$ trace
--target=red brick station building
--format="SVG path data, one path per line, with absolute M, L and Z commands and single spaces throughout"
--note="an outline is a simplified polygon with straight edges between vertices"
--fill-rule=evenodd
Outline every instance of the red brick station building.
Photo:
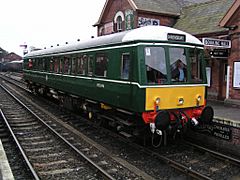
M 98 20 L 93 26 L 97 26 L 98 36 L 110 34 L 128 30 L 148 25 L 162 25 L 176 28 L 185 31 L 198 37 L 205 44 L 205 57 L 207 65 L 208 89 L 208 98 L 211 99 L 223 101 L 227 103 L 240 105 L 240 0 L 106 0 L 105 4 Z

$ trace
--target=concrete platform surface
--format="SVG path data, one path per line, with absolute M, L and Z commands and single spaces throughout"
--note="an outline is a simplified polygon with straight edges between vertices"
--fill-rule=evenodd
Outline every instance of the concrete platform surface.
M 216 101 L 208 101 L 207 105 L 212 106 L 214 110 L 214 118 L 216 119 L 223 120 L 227 120 L 236 121 L 236 123 L 240 123 L 240 108 L 236 106 L 237 107 L 233 106 L 224 104 L 224 102 Z
M 14 180 L 14 177 L 12 173 L 11 169 L 9 165 L 8 160 L 6 156 L 6 154 L 3 147 L 1 140 L 0 141 L 0 180 Z

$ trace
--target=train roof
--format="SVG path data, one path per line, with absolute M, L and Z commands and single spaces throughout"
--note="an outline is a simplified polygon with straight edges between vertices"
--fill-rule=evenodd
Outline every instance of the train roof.
M 192 44 L 197 45 L 203 46 L 202 42 L 198 39 L 190 34 L 176 29 L 164 26 L 147 26 L 143 27 L 131 30 L 98 37 L 91 39 L 87 41 L 79 42 L 72 44 L 62 46 L 54 47 L 47 49 L 35 51 L 29 53 L 25 55 L 25 59 L 27 57 L 42 56 L 62 53 L 67 52 L 76 51 L 84 49 L 109 45 L 118 44 L 137 41 L 150 41 L 159 42 L 163 41 L 165 42 L 169 40 L 168 37 L 169 34 L 174 36 L 175 35 L 179 35 L 184 36 L 184 43 Z M 176 42 L 180 40 L 176 39 Z

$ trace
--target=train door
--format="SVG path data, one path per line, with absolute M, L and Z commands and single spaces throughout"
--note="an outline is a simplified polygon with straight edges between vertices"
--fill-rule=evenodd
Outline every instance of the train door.
M 121 51 L 120 54 L 120 77 L 121 81 L 126 82 L 132 81 L 131 80 L 131 71 L 132 55 L 130 51 Z M 119 96 L 120 94 L 118 101 L 119 101 L 118 104 L 124 107 L 129 106 L 131 102 L 131 95 L 132 91 L 131 86 L 129 83 L 123 83 L 119 84 L 119 89 L 122 89 L 122 92 L 119 92 Z

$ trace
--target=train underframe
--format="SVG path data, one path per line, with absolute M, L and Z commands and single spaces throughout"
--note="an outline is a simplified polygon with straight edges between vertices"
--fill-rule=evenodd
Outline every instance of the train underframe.
M 47 87 L 32 83 L 28 83 L 28 88 L 33 92 L 45 96 L 50 97 L 58 101 L 59 105 L 63 107 L 73 111 L 80 112 L 86 116 L 89 120 L 93 121 L 96 125 L 100 126 L 104 126 L 119 133 L 127 138 L 136 140 L 143 139 L 144 144 L 149 144 L 149 141 L 153 147 L 158 147 L 162 144 L 166 145 L 169 138 L 174 139 L 178 136 L 186 133 L 188 129 L 199 124 L 211 124 L 213 117 L 213 109 L 208 106 L 203 106 L 187 108 L 183 109 L 161 110 L 157 110 L 157 106 L 154 111 L 148 112 L 139 113 L 131 112 L 121 109 L 111 107 L 108 105 L 91 100 L 72 95 L 69 95 L 63 92 L 52 89 Z

